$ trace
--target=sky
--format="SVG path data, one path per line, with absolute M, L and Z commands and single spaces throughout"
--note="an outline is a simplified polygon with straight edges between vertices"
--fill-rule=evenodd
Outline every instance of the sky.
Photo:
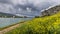
M 60 4 L 60 0 L 0 0 L 0 12 L 8 13 L 13 14 L 20 16 L 39 16 L 41 12 L 41 10 L 43 10 L 51 6 L 55 5 Z

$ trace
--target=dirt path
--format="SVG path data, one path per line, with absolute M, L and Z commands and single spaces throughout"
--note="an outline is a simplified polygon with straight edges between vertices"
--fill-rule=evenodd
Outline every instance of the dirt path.
M 5 34 L 7 32 L 13 30 L 11 29 L 15 29 L 15 28 L 20 26 L 20 24 L 16 24 L 16 25 L 9 27 L 0 31 L 0 34 Z M 21 24 L 22 24 L 22 23 L 21 22 Z

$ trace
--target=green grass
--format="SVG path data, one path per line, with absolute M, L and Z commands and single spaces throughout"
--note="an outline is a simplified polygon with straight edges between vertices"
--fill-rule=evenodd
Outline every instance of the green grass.
M 12 30 L 12 31 L 7 32 L 6 34 L 60 34 L 60 12 L 54 15 L 44 17 L 40 18 L 35 18 L 22 24 L 21 26 L 17 28 Z

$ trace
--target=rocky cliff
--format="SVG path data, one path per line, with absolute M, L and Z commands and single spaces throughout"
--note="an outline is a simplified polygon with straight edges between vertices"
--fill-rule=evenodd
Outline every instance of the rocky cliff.
M 41 12 L 41 16 L 47 16 L 55 14 L 60 11 L 60 5 L 55 5 L 57 6 L 50 7 L 42 11 Z

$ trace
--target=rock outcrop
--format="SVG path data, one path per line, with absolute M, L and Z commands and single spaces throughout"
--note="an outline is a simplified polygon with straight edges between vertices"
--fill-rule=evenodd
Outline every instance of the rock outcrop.
M 60 5 L 56 5 L 58 6 L 49 7 L 49 8 L 42 11 L 41 12 L 41 16 L 47 16 L 55 14 L 60 11 Z

